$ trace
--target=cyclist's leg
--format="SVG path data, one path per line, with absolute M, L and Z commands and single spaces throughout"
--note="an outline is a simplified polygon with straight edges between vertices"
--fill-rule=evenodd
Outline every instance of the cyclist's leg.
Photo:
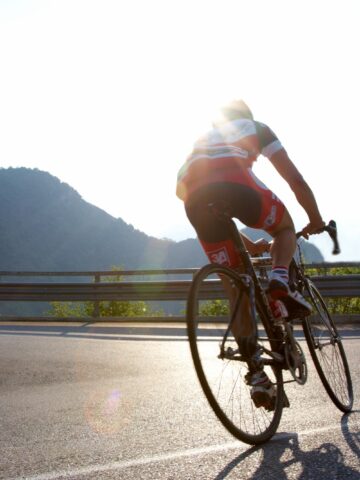
M 253 189 L 261 199 L 261 208 L 258 217 L 254 223 L 247 223 L 239 216 L 235 214 L 235 216 L 251 227 L 266 230 L 274 239 L 274 243 L 271 251 L 273 259 L 273 267 L 270 277 L 269 287 L 271 298 L 276 301 L 281 299 L 289 311 L 290 316 L 295 314 L 300 315 L 311 313 L 311 307 L 298 292 L 290 292 L 288 284 L 288 268 L 296 249 L 296 237 L 293 222 L 285 206 L 278 197 L 261 182 L 254 174 L 250 168 L 244 173 L 247 185 Z
M 257 191 L 246 184 L 223 183 L 208 186 L 201 191 L 186 208 L 187 214 L 197 233 L 202 246 L 210 261 L 233 268 L 241 272 L 244 271 L 240 258 L 232 237 L 232 231 L 227 220 L 215 214 L 214 209 L 209 209 L 208 205 L 213 202 L 219 209 L 221 205 L 229 216 L 237 218 L 245 224 L 253 224 L 259 217 L 261 212 L 262 200 Z M 252 359 L 257 350 L 256 327 L 252 316 L 249 296 L 243 293 L 239 300 L 237 296 L 241 294 L 238 288 L 234 288 L 228 278 L 222 278 L 224 289 L 227 294 L 233 317 L 231 330 L 241 353 L 248 361 L 250 370 L 258 372 L 260 367 L 252 365 Z M 260 375 L 256 382 L 268 383 L 267 377 Z
M 274 240 L 271 248 L 272 264 L 272 271 L 270 274 L 269 293 L 273 301 L 281 300 L 288 310 L 290 317 L 298 316 L 302 316 L 310 313 L 312 309 L 310 305 L 298 291 L 290 292 L 289 285 L 288 269 L 292 258 L 296 250 L 296 236 L 293 222 L 288 210 L 284 207 L 283 213 L 279 221 L 266 230 L 272 235 Z
M 253 323 L 251 315 L 250 302 L 248 295 L 242 295 L 240 299 L 240 305 L 236 312 L 236 316 L 232 325 L 232 332 L 235 338 L 240 342 L 239 338 L 247 337 L 251 337 L 254 333 Z M 221 278 L 224 288 L 228 296 L 231 310 L 234 311 L 236 305 L 237 297 L 239 293 L 237 289 L 236 290 L 227 278 Z M 236 269 L 241 272 L 243 268 L 240 266 Z
M 202 195 L 198 195 L 192 204 L 186 206 L 186 211 L 189 219 L 196 231 L 203 248 L 211 263 L 221 264 L 242 271 L 241 261 L 231 236 L 231 230 L 228 223 L 216 215 L 208 206 L 211 203 L 225 202 L 230 217 L 237 217 L 245 223 L 256 217 L 249 216 L 249 212 L 258 215 L 258 211 L 261 204 L 257 193 L 242 185 L 224 184 L 223 185 L 211 186 Z M 251 395 L 256 407 L 264 407 L 273 410 L 276 396 L 276 389 L 265 372 L 262 365 L 253 360 L 258 347 L 250 306 L 250 301 L 248 295 L 240 293 L 238 288 L 234 287 L 228 278 L 221 278 L 229 300 L 232 315 L 235 313 L 231 328 L 232 333 L 242 355 L 246 360 L 249 370 L 247 381 L 251 387 Z M 236 306 L 240 299 L 240 307 Z M 239 300 L 238 295 L 242 295 Z
M 246 216 L 251 219 L 251 215 L 257 215 L 257 210 L 261 205 L 256 196 L 252 202 L 248 201 L 248 188 L 241 185 L 224 183 L 220 184 L 210 185 L 199 192 L 185 208 L 189 219 L 196 231 L 201 244 L 211 263 L 218 263 L 242 271 L 241 261 L 231 236 L 231 230 L 228 223 L 219 217 L 207 206 L 211 203 L 223 204 L 231 216 L 238 216 L 233 214 L 235 205 L 241 205 L 243 210 L 242 217 Z M 249 299 L 247 295 L 243 295 L 232 326 L 232 333 L 237 340 L 243 337 L 248 337 L 254 334 Z M 223 286 L 229 298 L 230 306 L 233 310 L 239 294 L 238 289 L 233 287 L 228 279 L 222 278 Z M 249 208 L 249 203 L 253 204 L 253 209 Z
M 295 252 L 296 248 L 296 238 L 294 226 L 292 219 L 286 208 L 285 207 L 283 215 L 279 223 L 273 228 L 267 231 L 273 236 L 273 241 L 270 252 L 272 259 L 272 264 L 274 267 L 278 265 L 283 265 L 288 268 Z

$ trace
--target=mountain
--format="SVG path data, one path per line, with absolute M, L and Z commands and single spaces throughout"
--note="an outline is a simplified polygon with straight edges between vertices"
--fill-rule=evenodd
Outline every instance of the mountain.
M 18 168 L 0 169 L 0 270 L 42 270 L 49 271 L 106 270 L 115 265 L 128 269 L 151 268 L 175 268 L 198 267 L 207 262 L 196 238 L 178 242 L 158 239 L 147 235 L 120 219 L 115 218 L 95 206 L 88 203 L 71 187 L 48 173 L 36 169 Z M 311 258 L 315 261 L 322 261 L 321 252 L 312 246 Z M 253 231 L 248 234 L 253 237 Z
M 112 265 L 121 266 L 127 269 L 148 268 L 175 268 L 200 266 L 207 260 L 195 238 L 179 242 L 158 239 L 148 236 L 120 219 L 116 219 L 102 210 L 84 201 L 74 189 L 48 173 L 42 171 L 23 168 L 0 169 L 0 270 L 70 270 L 108 270 Z

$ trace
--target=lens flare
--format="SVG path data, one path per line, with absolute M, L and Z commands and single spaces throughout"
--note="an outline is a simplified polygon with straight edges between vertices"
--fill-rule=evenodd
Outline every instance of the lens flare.
M 128 423 L 128 414 L 126 404 L 124 401 L 123 395 L 118 388 L 109 392 L 108 390 L 95 392 L 87 401 L 85 407 L 85 417 L 90 427 L 97 433 L 103 435 L 112 435 L 118 433 L 124 425 Z

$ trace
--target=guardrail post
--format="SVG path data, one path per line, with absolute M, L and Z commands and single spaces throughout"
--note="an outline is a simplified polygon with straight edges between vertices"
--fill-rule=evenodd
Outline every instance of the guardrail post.
M 199 298 L 197 298 L 196 303 L 196 314 L 199 315 L 200 313 L 200 302 Z M 196 274 L 197 273 L 193 273 L 192 276 L 192 281 L 193 281 Z M 187 309 L 186 307 L 185 313 L 186 319 L 187 317 Z
M 100 304 L 99 301 L 94 301 L 93 308 L 93 318 L 99 318 L 100 316 L 100 307 L 99 309 Z M 95 274 L 95 283 L 100 283 L 101 280 L 101 276 L 99 274 Z

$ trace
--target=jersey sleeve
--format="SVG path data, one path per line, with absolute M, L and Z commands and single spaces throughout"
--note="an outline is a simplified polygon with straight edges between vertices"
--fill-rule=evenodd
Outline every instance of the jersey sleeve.
M 277 152 L 284 148 L 275 133 L 266 125 L 262 123 L 255 121 L 255 123 L 259 144 L 260 153 L 269 159 Z

